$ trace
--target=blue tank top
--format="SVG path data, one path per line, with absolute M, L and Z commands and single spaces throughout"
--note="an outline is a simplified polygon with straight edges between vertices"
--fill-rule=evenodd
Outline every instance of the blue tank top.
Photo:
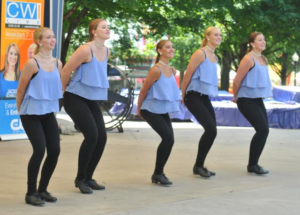
M 160 71 L 160 78 L 152 85 L 147 94 L 142 104 L 141 109 L 145 109 L 153 113 L 160 114 L 170 113 L 179 111 L 179 107 L 181 99 L 180 92 L 176 84 L 176 81 L 173 72 L 171 77 L 166 77 L 163 73 L 160 67 L 158 67 Z
M 68 86 L 67 85 L 66 91 L 73 93 L 87 99 L 92 100 L 107 100 L 107 92 L 109 85 L 107 74 L 108 48 L 107 51 L 107 55 L 104 61 L 101 62 L 96 59 L 93 55 L 92 49 L 91 48 L 92 58 L 90 62 L 81 64 L 76 70 L 73 75 Z
M 266 98 L 271 97 L 273 96 L 271 87 L 272 88 L 269 76 L 268 69 L 266 65 L 263 66 L 258 63 L 253 59 L 254 61 L 254 67 L 251 69 L 249 71 L 246 75 L 242 82 L 239 90 L 237 96 L 237 98 L 245 97 L 248 98 Z
M 4 79 L 4 73 L 2 72 L 0 72 L 0 99 L 9 98 L 16 98 L 16 94 L 18 85 L 18 81 L 8 81 Z
M 205 56 L 205 60 L 199 65 L 195 71 L 187 88 L 186 93 L 189 91 L 196 91 L 202 94 L 203 94 L 214 97 L 218 95 L 218 87 L 217 66 L 217 62 L 213 63 L 212 63 L 206 55 L 206 53 L 204 49 L 200 49 L 204 51 Z
M 59 112 L 59 99 L 62 98 L 62 88 L 60 76 L 57 66 L 55 68 L 52 72 L 47 72 L 42 69 L 37 61 L 34 57 L 34 59 L 37 63 L 39 69 L 35 76 L 31 80 L 28 86 L 23 100 L 21 106 L 19 114 L 22 115 L 43 115 L 49 113 L 55 112 Z

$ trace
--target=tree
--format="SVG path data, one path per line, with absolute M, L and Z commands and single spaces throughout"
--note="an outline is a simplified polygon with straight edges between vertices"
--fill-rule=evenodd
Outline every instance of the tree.
M 206 27 L 213 25 L 220 27 L 223 34 L 223 42 L 217 52 L 221 69 L 221 89 L 228 89 L 229 83 L 229 71 L 232 70 L 236 71 L 240 61 L 247 51 L 248 35 L 254 31 L 261 31 L 265 36 L 268 43 L 267 48 L 264 53 L 268 58 L 271 65 L 281 65 L 277 71 L 282 79 L 282 83 L 285 84 L 285 77 L 289 74 L 290 56 L 299 46 L 296 39 L 300 37 L 300 2 L 291 0 L 220 0 L 214 1 L 200 0 L 196 1 L 192 0 L 168 0 L 164 1 L 152 0 L 142 0 L 138 1 L 130 0 L 100 0 L 96 1 L 92 0 L 84 0 L 80 1 L 72 0 L 66 0 L 65 8 L 62 61 L 64 62 L 67 55 L 67 50 L 72 50 L 78 47 L 87 37 L 87 27 L 90 20 L 100 16 L 112 20 L 112 27 L 120 36 L 119 40 L 114 42 L 112 53 L 114 58 L 118 57 L 124 60 L 126 56 L 145 56 L 136 50 L 128 34 L 128 29 L 135 28 L 139 35 L 144 37 L 148 40 L 156 41 L 165 34 L 170 35 L 177 50 L 175 57 L 172 62 L 174 66 L 182 72 L 184 71 L 190 56 L 200 45 L 200 39 L 203 38 L 203 34 Z M 144 26 L 148 29 L 148 33 L 143 33 Z M 73 46 L 69 48 L 71 42 Z
M 165 23 L 164 17 L 160 15 L 159 10 L 163 2 L 161 1 L 153 1 L 141 0 L 139 1 L 131 0 L 65 0 L 62 42 L 62 48 L 61 59 L 63 63 L 65 63 L 68 52 L 70 53 L 69 47 L 72 43 L 71 51 L 75 49 L 85 41 L 87 40 L 88 31 L 87 30 L 89 22 L 95 18 L 114 19 L 124 20 L 121 24 L 125 21 L 133 23 L 146 23 L 153 29 L 159 30 L 160 29 L 164 29 Z

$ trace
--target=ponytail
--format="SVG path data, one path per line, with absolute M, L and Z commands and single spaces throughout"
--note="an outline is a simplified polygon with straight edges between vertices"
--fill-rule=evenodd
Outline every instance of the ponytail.
M 159 62 L 160 56 L 160 54 L 158 52 L 156 59 L 155 64 Z
M 34 53 L 35 55 L 39 53 L 40 47 L 40 45 L 36 43 L 36 48 L 35 46 Z
M 207 41 L 206 37 L 202 40 L 201 44 L 201 48 L 205 47 L 207 45 Z

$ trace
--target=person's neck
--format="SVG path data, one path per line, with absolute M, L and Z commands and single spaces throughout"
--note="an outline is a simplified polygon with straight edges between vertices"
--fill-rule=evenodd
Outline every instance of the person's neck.
M 169 59 L 161 58 L 160 60 L 159 58 L 159 63 L 160 63 L 165 66 L 169 66 Z
M 207 43 L 206 48 L 213 53 L 215 52 L 216 47 L 210 44 L 208 44 Z
M 104 48 L 105 44 L 104 46 L 105 41 L 100 39 L 94 39 L 94 43 L 97 48 L 100 49 Z
M 9 64 L 7 73 L 14 73 L 15 69 L 15 65 L 10 65 Z
M 262 51 L 256 50 L 253 49 L 251 52 L 254 56 L 261 57 L 262 55 Z
M 39 51 L 38 55 L 42 58 L 49 58 L 47 59 L 52 58 L 52 50 L 39 50 Z
M 5 79 L 11 81 L 15 80 L 15 72 L 13 67 L 13 69 L 9 68 L 9 70 L 4 73 L 4 75 Z

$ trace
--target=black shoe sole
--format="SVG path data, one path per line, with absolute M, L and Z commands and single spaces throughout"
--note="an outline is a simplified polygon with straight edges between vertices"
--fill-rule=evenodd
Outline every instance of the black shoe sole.
M 56 200 L 52 201 L 54 200 L 47 200 L 43 198 L 41 199 L 45 201 L 45 202 L 52 203 L 56 203 L 58 201 Z
M 93 194 L 93 193 L 92 189 L 91 192 L 87 192 L 83 191 L 78 187 L 80 186 L 75 185 L 75 187 L 79 189 L 81 192 L 81 193 L 86 194 Z
M 27 204 L 34 206 L 43 207 L 45 203 L 36 204 L 26 201 L 26 205 Z
M 193 172 L 194 175 L 198 175 L 202 177 L 203 178 L 209 178 L 213 175 L 207 176 L 203 176 L 198 173 Z
M 97 188 L 89 185 L 89 184 L 87 185 L 93 190 L 105 190 L 105 187 L 104 186 L 102 187 Z
M 162 183 L 158 181 L 152 179 L 152 183 L 163 185 L 172 185 L 172 183 L 169 183 L 165 184 L 167 183 Z
M 265 175 L 270 173 L 268 172 L 264 173 L 260 173 L 253 171 L 248 171 L 248 173 L 253 173 L 259 175 Z
M 89 187 L 93 190 L 105 190 L 105 188 L 95 188 Z

